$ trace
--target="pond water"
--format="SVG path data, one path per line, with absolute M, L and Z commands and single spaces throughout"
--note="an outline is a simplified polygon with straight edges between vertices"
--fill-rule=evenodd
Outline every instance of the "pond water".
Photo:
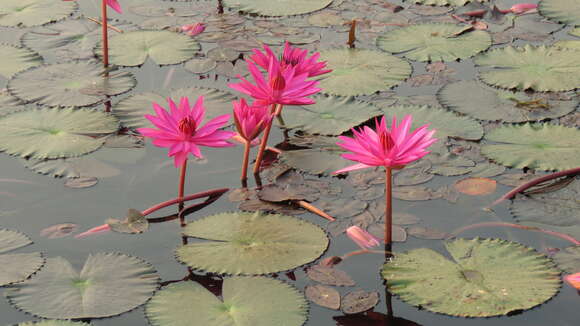
M 175 169 L 166 149 L 154 147 L 148 139 L 142 148 L 105 148 L 87 156 L 98 160 L 86 163 L 87 176 L 96 175 L 99 183 L 87 188 L 76 189 L 65 186 L 66 179 L 40 174 L 25 167 L 23 159 L 0 153 L 0 228 L 16 230 L 27 235 L 35 243 L 17 252 L 42 252 L 45 258 L 62 256 L 80 271 L 89 253 L 118 252 L 141 258 L 153 266 L 163 283 L 177 282 L 189 275 L 188 267 L 175 259 L 173 250 L 182 245 L 181 227 L 177 219 L 151 224 L 146 232 L 139 234 L 125 234 L 109 231 L 78 239 L 73 235 L 99 225 L 111 217 L 122 219 L 129 208 L 143 210 L 157 203 L 176 197 L 179 170 Z M 226 40 L 229 33 L 239 33 L 245 48 L 257 39 L 279 44 L 284 38 L 305 39 L 300 47 L 316 50 L 345 46 L 349 27 L 342 24 L 351 19 L 361 20 L 356 47 L 377 50 L 374 39 L 399 27 L 388 25 L 423 21 L 454 22 L 442 7 L 426 7 L 392 1 L 405 9 L 396 13 L 389 12 L 380 1 L 336 1 L 328 7 L 314 13 L 283 18 L 265 18 L 241 15 L 225 8 L 228 21 L 240 17 L 240 23 L 229 25 L 225 34 L 219 34 L 214 1 L 163 1 L 119 0 L 125 12 L 122 16 L 109 9 L 110 17 L 153 29 L 168 25 L 176 27 L 186 23 L 208 22 L 208 29 L 197 37 L 201 42 L 200 56 L 220 45 L 209 39 Z M 379 303 L 368 313 L 350 315 L 309 302 L 307 326 L 343 325 L 387 325 L 464 326 L 497 325 L 555 326 L 578 325 L 578 291 L 565 283 L 552 299 L 535 308 L 507 316 L 487 318 L 463 318 L 434 313 L 409 304 L 385 292 L 385 282 L 380 272 L 386 258 L 382 254 L 364 254 L 351 257 L 336 266 L 356 282 L 355 286 L 334 288 L 344 295 L 357 289 L 379 292 Z M 498 181 L 497 188 L 487 195 L 472 196 L 453 191 L 454 182 L 477 174 L 469 171 L 436 175 L 420 185 L 429 188 L 425 198 L 394 199 L 394 212 L 410 214 L 420 220 L 414 225 L 405 225 L 407 231 L 418 226 L 448 234 L 462 227 L 485 222 L 515 223 L 508 200 L 486 211 L 492 201 L 513 188 L 502 183 L 506 175 L 524 173 L 523 169 L 508 169 L 489 177 Z M 347 226 L 365 222 L 363 213 L 384 200 L 381 183 L 360 187 L 353 184 L 353 176 L 339 178 L 299 171 L 306 179 L 322 181 L 318 190 L 315 185 L 313 205 L 337 212 L 337 222 L 330 222 L 304 210 L 298 216 L 329 231 L 330 245 L 322 257 L 340 256 L 359 249 L 343 232 Z M 240 187 L 239 177 L 243 146 L 230 148 L 203 148 L 204 160 L 190 160 L 185 190 L 187 194 L 218 188 L 231 188 L 229 192 L 210 205 L 186 217 L 190 221 L 214 214 L 238 210 L 239 203 L 231 200 L 233 192 Z M 154 91 L 162 94 L 171 89 L 195 86 L 228 91 L 227 83 L 237 81 L 226 60 L 218 64 L 218 68 L 203 74 L 194 74 L 184 68 L 183 64 L 160 66 L 148 59 L 142 66 L 120 69 L 132 73 L 138 83 L 130 92 L 112 98 L 112 111 L 120 100 L 139 93 Z M 477 80 L 477 71 L 472 60 L 445 62 L 448 75 L 438 75 L 439 81 L 423 82 L 417 76 L 429 75 L 426 62 L 412 61 L 414 79 L 372 95 L 358 96 L 363 100 L 397 104 L 436 104 L 435 93 L 450 80 Z M 544 253 L 569 246 L 571 242 L 539 232 L 503 227 L 481 227 L 462 232 L 461 238 L 498 238 L 521 243 Z M 512 45 L 549 44 L 558 39 L 574 39 L 566 33 L 573 28 L 559 24 L 556 28 L 530 24 L 543 29 L 534 34 L 533 30 L 513 41 Z M 144 305 L 118 316 L 85 320 L 93 325 L 146 325 Z M 442 240 L 407 235 L 406 241 L 393 243 L 393 252 L 398 253 L 418 248 L 430 248 L 448 257 Z M 41 319 L 17 309 L 7 300 L 0 300 L 0 326 Z M 290 276 L 282 272 L 271 276 L 294 286 L 302 293 L 307 285 L 318 284 L 307 276 L 305 269 L 318 261 L 296 268 Z M 71 234 L 56 239 L 41 235 L 42 230 L 61 223 L 73 223 L 79 228 Z M 36 27 L 13 28 L 3 27 L 0 32 L 3 43 L 19 45 L 21 37 Z M 100 0 L 79 0 L 75 16 L 98 17 Z M 72 60 L 54 49 L 33 48 L 42 55 L 46 64 Z M 152 13 L 173 6 L 176 11 L 194 8 L 190 16 L 178 18 Z M 269 145 L 281 144 L 283 149 L 296 149 L 285 142 L 286 135 L 275 127 Z M 274 171 L 286 171 L 281 162 L 276 161 L 263 172 L 263 184 L 270 183 Z M 219 284 L 219 276 L 195 272 L 193 280 Z M 176 214 L 175 206 L 154 213 L 152 217 Z M 456 146 L 477 146 L 478 142 L 449 141 Z M 481 121 L 484 131 L 492 130 L 497 123 Z M 508 8 L 517 1 L 501 1 L 496 4 L 503 9 Z M 382 314 L 391 314 L 398 318 L 386 320 Z M 340 199 L 351 205 L 332 205 Z M 319 20 L 308 18 L 326 12 L 328 17 L 316 16 Z M 294 130 L 289 133 L 291 138 L 301 134 Z M 6 295 L 9 290 L 0 287 L 0 293 Z M 333 192 L 325 191 L 322 187 L 333 187 Z M 255 187 L 255 181 L 250 179 L 249 188 Z M 182 302 L 183 309 L 188 309 L 188 302 Z M 357 210 L 353 202 L 365 207 Z M 150 13 L 149 18 L 135 13 Z M 2 79 L 3 88 L 9 79 Z M 454 171 L 462 168 L 452 164 Z M 189 325 L 199 325 L 193 319 Z M 546 173 L 538 169 L 536 175 Z

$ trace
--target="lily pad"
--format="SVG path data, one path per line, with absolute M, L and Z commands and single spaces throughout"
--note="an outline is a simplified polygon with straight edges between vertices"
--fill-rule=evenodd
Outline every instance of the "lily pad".
M 126 217 L 124 220 L 112 219 L 108 219 L 106 222 L 109 226 L 111 230 L 116 232 L 123 233 L 133 234 L 145 232 L 149 226 L 148 220 L 138 211 L 134 209 L 129 209 Z
M 192 58 L 201 48 L 199 44 L 187 35 L 163 30 L 142 30 L 118 34 L 112 37 L 109 42 L 109 54 L 111 63 L 122 66 L 140 66 L 149 58 L 159 65 L 165 65 L 178 64 L 186 61 Z M 101 51 L 100 44 L 95 51 L 100 55 Z
M 9 289 L 6 294 L 11 303 L 19 309 L 39 317 L 57 319 L 78 319 L 107 317 L 117 315 L 133 309 L 145 303 L 153 294 L 157 287 L 158 277 L 152 267 L 141 259 L 118 253 L 99 253 L 94 255 L 89 255 L 81 272 L 77 272 L 69 262 L 62 257 L 48 258 L 44 268 L 27 281 L 13 285 Z
M 369 103 L 358 101 L 351 97 L 321 96 L 316 96 L 311 98 L 317 102 L 315 104 L 302 107 L 292 107 L 285 110 L 283 115 L 286 128 L 294 129 L 295 128 L 312 134 L 335 135 L 339 135 L 345 131 L 366 121 L 375 116 L 380 115 L 380 110 Z
M 18 47 L 6 44 L 0 44 L 0 57 L 2 57 L 2 62 L 0 65 L 0 75 L 6 78 L 10 78 L 17 72 L 42 64 L 43 60 L 37 53 L 26 48 Z
M 413 0 L 414 3 L 425 5 L 438 6 L 453 6 L 460 7 L 465 5 L 470 2 L 473 2 L 470 0 Z M 479 1 L 482 2 L 484 1 Z
M 485 50 L 491 46 L 491 37 L 486 31 L 467 31 L 465 26 L 453 24 L 448 24 L 426 23 L 399 28 L 388 32 L 378 37 L 377 42 L 377 46 L 385 51 L 396 54 L 400 54 L 409 59 L 419 61 L 451 61 L 459 59 L 465 59 Z
M 573 128 L 544 123 L 546 124 L 527 124 L 515 126 L 506 126 L 495 129 L 488 133 L 485 138 L 489 142 L 480 149 L 482 154 L 498 163 L 509 167 L 520 168 L 525 167 L 544 170 L 562 170 L 574 168 L 580 166 L 580 143 L 576 140 L 580 139 L 580 130 Z M 488 143 L 495 142 L 498 144 Z
M 306 321 L 308 304 L 303 295 L 293 287 L 280 281 L 263 277 L 233 277 L 224 279 L 222 289 L 222 298 L 217 297 L 200 284 L 195 282 L 183 282 L 171 284 L 158 292 L 147 305 L 145 313 L 152 326 L 269 326 L 273 325 L 300 326 Z
M 72 1 L 57 1 L 35 0 L 3 0 L 0 9 L 0 26 L 19 27 L 26 27 L 37 26 L 64 19 L 72 14 L 77 8 L 76 2 Z
M 337 310 L 340 308 L 340 296 L 339 292 L 335 289 L 327 286 L 321 285 L 310 285 L 305 287 L 305 294 L 308 299 L 314 303 L 319 305 L 330 309 Z
M 505 315 L 515 311 L 529 309 L 541 304 L 553 297 L 558 292 L 561 283 L 558 271 L 547 257 L 518 243 L 495 239 L 459 239 L 444 243 L 452 261 L 433 250 L 425 248 L 417 249 L 395 256 L 394 260 L 384 265 L 382 275 L 387 281 L 388 289 L 406 302 L 434 312 L 463 317 L 485 317 Z
M 318 282 L 323 284 L 337 286 L 353 286 L 357 283 L 345 272 L 341 270 L 335 268 L 316 265 L 307 270 L 307 275 L 310 279 Z
M 240 11 L 253 14 L 258 14 L 264 16 L 286 16 L 299 15 L 317 11 L 326 7 L 334 0 L 277 0 L 274 2 L 267 0 L 224 0 L 224 6 Z
M 540 13 L 542 15 L 553 21 L 560 23 L 579 26 L 580 24 L 580 1 L 576 0 L 541 0 L 538 5 L 538 10 Z
M 480 77 L 485 83 L 495 86 L 509 89 L 543 91 L 566 91 L 578 88 L 580 84 L 580 65 L 578 65 L 578 53 L 574 50 L 555 47 L 526 45 L 522 47 L 506 47 L 494 49 L 474 57 L 474 63 L 480 67 Z M 481 71 L 482 67 L 486 71 Z
M 321 79 L 319 86 L 326 93 L 336 95 L 345 96 L 368 95 L 382 90 L 386 90 L 399 84 L 411 75 L 412 69 L 409 63 L 403 60 L 391 55 L 377 51 L 365 49 L 331 49 L 329 50 L 321 51 L 321 60 L 327 61 L 328 68 L 333 70 L 333 71 L 320 77 Z
M 156 114 L 151 103 L 155 102 L 165 107 L 166 100 L 163 96 L 153 92 L 146 92 L 133 95 L 121 101 L 114 106 L 113 112 L 119 119 L 123 126 L 131 128 L 153 127 L 150 121 L 143 116 L 146 114 Z M 238 98 L 228 92 L 215 89 L 198 87 L 191 87 L 189 88 L 183 88 L 172 90 L 167 96 L 171 98 L 175 101 L 178 101 L 180 97 L 185 96 L 192 102 L 200 96 L 204 96 L 204 105 L 206 108 L 206 119 L 211 119 L 224 114 L 232 113 L 232 102 Z
M 0 229 L 0 286 L 4 286 L 10 284 L 22 281 L 40 269 L 44 262 L 43 256 L 39 253 L 9 254 L 5 254 L 8 252 L 29 245 L 33 242 L 25 235 L 16 231 L 4 229 Z
M 42 320 L 44 321 L 32 322 L 26 322 L 20 323 L 16 326 L 90 326 L 90 324 L 82 322 L 76 322 L 65 320 Z
M 338 148 L 332 151 L 327 151 L 319 149 L 307 149 L 287 151 L 283 151 L 279 158 L 282 162 L 299 170 L 305 171 L 311 174 L 318 175 L 328 175 L 335 171 L 344 168 L 352 163 L 340 157 L 340 153 L 345 153 Z
M 475 178 L 467 178 L 456 181 L 454 185 L 455 189 L 460 192 L 468 195 L 477 196 L 483 196 L 488 195 L 495 192 L 497 183 L 495 180 L 487 178 Z
M 556 253 L 553 257 L 554 260 L 560 269 L 562 269 L 565 273 L 572 274 L 580 272 L 580 245 L 568 247 Z
M 356 290 L 345 295 L 342 299 L 342 303 L 341 310 L 346 314 L 354 314 L 363 312 L 371 309 L 376 306 L 379 300 L 379 294 L 375 291 L 367 292 L 363 290 Z
M 21 111 L 0 118 L 0 150 L 12 155 L 16 155 L 38 159 L 55 158 L 62 158 L 78 156 L 94 151 L 103 145 L 105 141 L 104 137 L 97 138 L 98 136 L 115 132 L 119 126 L 118 121 L 111 115 L 103 112 L 84 109 L 40 109 Z
M 113 72 L 107 77 L 102 76 L 103 67 L 95 62 L 80 61 L 66 63 L 38 66 L 16 74 L 8 83 L 8 89 L 11 94 L 25 101 L 53 107 L 79 107 L 90 106 L 106 100 L 106 96 L 112 96 L 124 93 L 132 89 L 136 84 L 135 78 L 128 72 Z
M 290 216 L 274 214 L 268 214 L 259 211 L 255 212 L 233 212 L 214 215 L 189 223 L 184 230 L 184 235 L 207 240 L 202 242 L 194 242 L 177 249 L 177 258 L 183 262 L 194 268 L 216 273 L 239 274 L 267 274 L 291 269 L 308 263 L 318 258 L 326 249 L 329 241 L 323 230 L 313 224 Z

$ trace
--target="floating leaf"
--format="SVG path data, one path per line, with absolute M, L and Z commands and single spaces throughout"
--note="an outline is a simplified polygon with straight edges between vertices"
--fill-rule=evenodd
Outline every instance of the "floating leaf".
M 277 0 L 275 4 L 267 0 L 225 0 L 224 5 L 230 8 L 247 13 L 258 14 L 264 16 L 288 16 L 304 14 L 320 10 L 328 6 L 333 0 Z
M 455 189 L 462 193 L 474 196 L 488 195 L 495 192 L 496 188 L 496 181 L 492 179 L 484 178 L 467 178 L 457 181 L 454 185 Z
M 386 90 L 399 84 L 411 75 L 412 69 L 409 63 L 403 60 L 391 55 L 377 51 L 365 49 L 331 49 L 329 50 L 321 51 L 321 60 L 327 61 L 328 68 L 333 70 L 332 72 L 321 76 L 321 80 L 318 87 L 322 88 L 325 93 L 336 95 L 345 96 L 368 95 L 382 90 Z
M 106 222 L 109 226 L 111 230 L 116 232 L 133 234 L 145 232 L 148 228 L 149 224 L 147 219 L 138 211 L 134 209 L 129 209 L 126 217 L 124 220 L 112 219 L 108 219 Z
M 144 64 L 148 57 L 159 65 L 179 64 L 192 58 L 201 48 L 199 44 L 187 35 L 163 30 L 143 30 L 123 33 L 115 35 L 109 39 L 109 54 L 111 63 L 122 66 L 138 66 Z M 100 56 L 101 51 L 100 46 L 95 50 Z
M 552 45 L 555 47 L 573 50 L 579 51 L 580 49 L 580 40 L 561 40 L 556 42 Z
M 445 107 L 458 112 L 481 120 L 485 120 L 509 122 L 519 122 L 548 119 L 560 117 L 574 111 L 578 104 L 578 100 L 566 100 L 550 99 L 549 97 L 538 94 L 529 95 L 523 92 L 516 93 L 497 89 L 485 86 L 475 81 L 460 81 L 460 82 L 449 84 L 443 87 L 438 94 L 438 98 Z
M 486 317 L 503 315 L 520 310 L 530 309 L 548 300 L 558 292 L 561 283 L 558 272 L 554 265 L 548 258 L 521 244 L 497 239 L 459 239 L 445 243 L 446 248 L 453 260 L 449 260 L 439 253 L 427 248 L 417 249 L 395 256 L 394 260 L 385 264 L 382 273 L 387 282 L 388 289 L 409 304 L 416 305 L 431 311 L 455 316 L 472 317 Z
M 282 162 L 299 170 L 302 170 L 315 175 L 320 175 L 318 174 L 326 175 L 352 164 L 352 162 L 341 158 L 340 154 L 345 152 L 336 146 L 337 151 L 325 151 L 318 149 L 307 149 L 287 151 L 283 151 L 279 158 Z
M 98 183 L 98 179 L 95 177 L 81 177 L 79 178 L 70 178 L 66 181 L 64 185 L 67 187 L 75 189 L 79 189 L 92 187 Z
M 580 272 L 580 244 L 575 246 L 571 246 L 563 249 L 556 253 L 553 257 L 554 260 L 560 269 L 562 269 L 565 273 L 572 274 Z
M 392 242 L 407 242 L 407 234 L 406 229 L 398 225 L 392 225 Z M 384 239 L 385 227 L 385 223 L 376 223 L 368 227 L 368 232 L 370 233 L 382 241 Z M 394 221 L 392 222 L 397 223 L 395 216 L 393 216 Z M 380 217 L 382 219 L 384 215 Z
M 72 1 L 57 1 L 35 0 L 3 0 L 0 9 L 0 26 L 19 27 L 26 27 L 37 26 L 64 19 L 72 14 L 77 8 L 76 2 Z
M 543 91 L 566 91 L 578 88 L 580 84 L 580 65 L 578 65 L 578 53 L 574 50 L 564 49 L 555 47 L 525 45 L 524 47 L 506 47 L 494 49 L 481 54 L 474 58 L 474 63 L 481 68 L 490 68 L 480 72 L 480 78 L 485 82 L 491 85 L 509 89 Z
M 339 135 L 345 131 L 366 121 L 375 116 L 380 115 L 380 110 L 369 103 L 358 101 L 351 97 L 321 96 L 316 96 L 311 98 L 316 101 L 316 104 L 301 107 L 289 108 L 283 113 L 286 128 L 292 129 L 296 128 L 311 134 Z
M 193 325 L 216 326 L 270 326 L 275 325 L 300 326 L 306 321 L 308 305 L 303 295 L 293 287 L 280 281 L 263 277 L 234 277 L 224 279 L 222 289 L 223 294 L 221 299 L 217 297 L 200 284 L 195 282 L 183 282 L 171 284 L 158 292 L 147 305 L 145 313 L 152 326 L 189 326 Z
M 116 132 L 119 126 L 118 121 L 111 115 L 106 113 L 84 109 L 75 110 L 70 108 L 64 109 L 37 109 L 17 112 L 0 118 L 0 150 L 7 152 L 8 154 L 39 159 L 50 158 L 60 158 L 78 156 L 94 151 L 104 144 L 104 138 L 94 138 L 100 135 Z
M 479 177 L 484 178 L 494 177 L 502 174 L 505 172 L 506 168 L 503 166 L 492 163 L 486 162 L 481 162 L 471 169 L 471 177 Z
M 60 224 L 53 225 L 44 229 L 40 231 L 40 236 L 46 237 L 49 239 L 56 239 L 65 237 L 77 231 L 79 225 L 71 223 L 64 223 Z
M 481 31 L 466 31 L 466 27 L 454 24 L 447 24 L 428 23 L 424 24 L 413 25 L 392 30 L 378 37 L 377 42 L 377 46 L 385 51 L 396 54 L 401 54 L 408 59 L 419 61 L 449 61 L 468 58 L 486 49 L 491 46 L 491 37 L 487 32 Z
M 90 326 L 90 324 L 82 322 L 76 322 L 65 320 L 42 320 L 44 321 L 32 322 L 26 322 L 20 323 L 16 326 Z
M 207 240 L 202 242 L 194 242 L 177 249 L 177 258 L 194 268 L 216 273 L 241 274 L 267 274 L 291 269 L 308 263 L 318 258 L 326 249 L 328 245 L 328 239 L 323 230 L 311 223 L 289 216 L 274 214 L 267 214 L 259 212 L 237 212 L 217 214 L 189 223 L 184 230 L 184 235 Z
M 137 84 L 135 79 L 129 72 L 113 72 L 107 77 L 102 77 L 103 67 L 95 62 L 81 61 L 75 62 L 38 66 L 16 74 L 8 83 L 8 89 L 11 94 L 27 102 L 37 102 L 38 104 L 55 107 L 77 107 L 90 106 L 104 101 L 106 97 L 122 94 L 132 89 Z
M 310 279 L 326 285 L 341 286 L 353 286 L 356 284 L 352 278 L 345 272 L 341 270 L 334 268 L 317 265 L 310 267 L 307 271 L 307 275 Z
M 99 253 L 94 255 L 89 255 L 81 272 L 77 272 L 68 261 L 61 257 L 49 258 L 44 268 L 27 281 L 13 285 L 9 289 L 6 294 L 12 304 L 19 309 L 42 318 L 65 319 L 78 319 L 107 317 L 117 315 L 133 309 L 145 303 L 153 294 L 157 287 L 158 277 L 150 265 L 141 259 L 117 253 Z
M 32 242 L 27 236 L 19 232 L 5 229 L 0 229 L 0 286 L 3 286 L 24 280 L 41 268 L 44 262 L 41 253 L 7 254 L 5 253 L 31 244 Z
M 538 10 L 540 13 L 542 15 L 553 21 L 560 23 L 579 26 L 580 24 L 580 2 L 577 0 L 541 0 L 538 5 Z
M 422 4 L 422 5 L 443 6 L 450 6 L 448 5 L 459 7 L 463 6 L 470 2 L 473 2 L 470 0 L 413 0 L 414 3 Z M 481 3 L 484 0 L 480 0 Z
M 17 72 L 42 64 L 43 60 L 37 53 L 29 49 L 5 44 L 0 44 L 0 57 L 2 57 L 2 62 L 0 65 L 0 74 L 6 78 L 10 78 Z
M 327 286 L 321 285 L 308 285 L 305 289 L 305 296 L 311 301 L 319 305 L 330 309 L 337 310 L 340 308 L 340 295 L 338 291 L 333 288 Z
M 363 290 L 356 290 L 345 295 L 342 299 L 342 303 L 341 310 L 346 314 L 354 314 L 363 312 L 371 309 L 376 306 L 379 300 L 379 294 L 375 291 L 367 292 Z
M 189 71 L 195 74 L 204 74 L 209 72 L 216 68 L 217 64 L 217 63 L 214 59 L 208 58 L 193 58 L 185 63 L 184 68 Z
M 433 240 L 441 240 L 446 238 L 450 235 L 448 233 L 436 229 L 423 227 L 419 226 L 414 226 L 407 229 L 407 233 L 415 238 Z
M 368 207 L 368 203 L 354 199 L 346 198 L 341 199 L 321 202 L 317 204 L 319 208 L 334 217 L 343 218 L 351 217 L 357 215 L 361 213 Z
M 580 130 L 559 125 L 545 124 L 527 124 L 515 126 L 505 126 L 492 130 L 486 137 L 487 142 L 495 142 L 500 144 L 487 144 L 482 147 L 482 154 L 498 163 L 509 167 L 520 168 L 526 167 L 544 170 L 562 170 L 574 168 L 580 166 L 580 143 L 576 140 L 580 139 Z

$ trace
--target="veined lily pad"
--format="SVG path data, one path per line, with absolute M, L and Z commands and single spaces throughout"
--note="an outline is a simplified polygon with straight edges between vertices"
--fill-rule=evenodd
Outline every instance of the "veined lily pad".
M 26 322 L 20 323 L 16 326 L 90 326 L 90 324 L 82 322 L 76 322 L 65 320 L 42 320 L 44 321 L 32 322 Z
M 333 70 L 332 72 L 321 76 L 321 80 L 319 86 L 325 93 L 343 96 L 367 95 L 382 90 L 386 90 L 399 84 L 411 75 L 412 69 L 409 63 L 403 60 L 391 55 L 377 51 L 365 49 L 332 49 L 321 52 L 321 60 L 327 61 L 329 68 Z
M 36 52 L 28 49 L 5 44 L 0 44 L 0 56 L 2 59 L 0 66 L 0 75 L 10 79 L 17 72 L 42 64 L 43 60 Z
M 544 170 L 562 170 L 574 168 L 580 166 L 580 133 L 579 129 L 557 125 L 547 124 L 528 124 L 516 126 L 507 126 L 498 128 L 488 133 L 485 138 L 489 142 L 480 149 L 484 155 L 500 164 L 510 167 L 519 168 L 527 167 Z M 489 144 L 491 140 L 500 144 Z
M 384 265 L 382 275 L 387 281 L 388 289 L 409 304 L 416 305 L 431 311 L 455 316 L 470 317 L 486 317 L 504 315 L 514 311 L 529 309 L 541 304 L 555 295 L 560 287 L 559 272 L 548 258 L 521 244 L 497 239 L 459 239 L 444 243 L 452 261 L 435 251 L 427 248 L 415 249 L 403 254 L 396 255 L 394 260 Z
M 200 284 L 195 282 L 182 282 L 169 285 L 158 292 L 147 305 L 145 313 L 152 326 L 270 326 L 274 325 L 295 326 L 300 326 L 306 321 L 308 305 L 303 295 L 293 287 L 280 281 L 263 277 L 233 277 L 224 279 L 222 289 L 222 299 L 217 297 Z
M 579 26 L 580 24 L 580 0 L 541 0 L 538 5 L 538 9 L 541 15 L 542 15 L 553 21 L 560 23 Z
M 77 107 L 90 106 L 102 102 L 108 96 L 119 95 L 132 89 L 137 84 L 135 79 L 129 72 L 113 72 L 107 77 L 102 76 L 103 70 L 102 66 L 94 62 L 80 61 L 75 62 L 38 66 L 16 74 L 8 83 L 8 89 L 11 94 L 25 101 L 53 107 Z
M 81 272 L 77 272 L 69 262 L 61 257 L 47 259 L 46 266 L 29 280 L 11 286 L 6 294 L 12 304 L 18 308 L 31 314 L 45 318 L 60 319 L 78 319 L 107 317 L 117 315 L 133 309 L 145 303 L 153 294 L 157 287 L 158 277 L 152 267 L 141 259 L 117 253 L 99 253 L 88 257 Z
M 113 36 L 109 42 L 109 54 L 111 63 L 122 66 L 138 66 L 143 64 L 149 58 L 159 65 L 179 64 L 192 58 L 195 54 L 195 52 L 201 49 L 199 44 L 187 35 L 163 30 L 145 30 L 124 33 Z M 99 44 L 96 52 L 100 55 L 101 49 Z
M 481 54 L 474 58 L 475 64 L 481 68 L 491 68 L 480 72 L 480 78 L 485 82 L 491 85 L 504 88 L 522 90 L 531 89 L 537 91 L 566 91 L 575 89 L 580 86 L 580 66 L 578 62 L 578 52 L 574 50 L 564 49 L 558 47 L 536 46 L 526 45 L 522 47 L 507 47 L 495 49 Z
M 0 229 L 0 286 L 8 285 L 13 283 L 23 281 L 35 272 L 40 269 L 44 262 L 43 256 L 39 253 L 9 254 L 5 254 L 8 252 L 31 244 L 32 242 L 27 236 L 19 232 L 5 229 Z
M 561 40 L 556 42 L 552 45 L 555 47 L 566 49 L 579 51 L 580 49 L 580 40 Z
M 84 109 L 78 109 L 67 108 L 63 109 L 38 109 L 16 112 L 0 118 L 0 150 L 12 155 L 40 159 L 51 158 L 62 158 L 78 156 L 94 151 L 103 145 L 105 138 L 95 138 L 100 135 L 114 133 L 118 128 L 120 123 L 111 115 L 103 112 Z
M 304 14 L 316 11 L 326 7 L 334 0 L 277 0 L 274 2 L 266 0 L 225 0 L 224 5 L 233 9 L 249 13 L 257 14 L 265 16 L 287 16 Z
M 283 114 L 286 128 L 297 128 L 311 134 L 338 135 L 352 127 L 360 124 L 380 114 L 380 110 L 369 103 L 358 101 L 351 97 L 321 96 L 312 97 L 316 102 L 316 104 L 300 107 L 290 107 L 285 110 Z
M 119 119 L 123 125 L 130 128 L 154 127 L 144 116 L 146 114 L 156 114 L 151 103 L 155 102 L 162 106 L 166 107 L 166 98 L 154 92 L 148 92 L 133 95 L 121 101 L 113 108 L 113 112 Z M 211 119 L 220 115 L 227 114 L 232 112 L 232 102 L 238 98 L 228 92 L 215 89 L 198 87 L 191 87 L 189 88 L 183 88 L 172 90 L 168 96 L 178 102 L 181 96 L 187 96 L 190 100 L 192 105 L 199 96 L 204 96 L 204 105 L 206 108 L 206 119 Z
M 200 242 L 194 242 L 177 249 L 177 258 L 194 268 L 216 273 L 239 274 L 267 274 L 291 269 L 308 263 L 318 258 L 326 249 L 329 241 L 322 229 L 306 221 L 288 216 L 275 214 L 267 214 L 258 212 L 236 212 L 213 215 L 190 223 L 184 230 L 184 235 L 207 240 Z
M 413 0 L 414 3 L 425 5 L 440 6 L 453 6 L 460 7 L 470 2 L 473 2 L 470 0 Z M 480 2 L 484 2 L 482 1 L 480 0 Z
M 63 19 L 72 14 L 77 8 L 76 2 L 72 1 L 57 1 L 35 0 L 3 0 L 0 9 L 0 26 L 23 27 L 38 26 Z
M 491 44 L 491 37 L 487 32 L 481 31 L 466 31 L 466 27 L 453 24 L 448 24 L 426 23 L 399 28 L 385 33 L 377 39 L 377 43 L 378 47 L 385 51 L 396 54 L 401 54 L 408 59 L 419 61 L 449 61 L 468 58 L 478 53 L 487 49 Z
M 580 245 L 568 247 L 556 253 L 553 257 L 554 260 L 557 264 L 560 269 L 567 273 L 572 274 L 580 272 Z
M 552 100 L 545 96 L 535 94 L 531 96 L 525 93 L 521 92 L 516 93 L 508 91 L 500 90 L 482 85 L 476 81 L 461 81 L 444 86 L 439 92 L 438 97 L 439 101 L 445 106 L 452 110 L 468 115 L 477 119 L 484 120 L 511 122 L 519 122 L 548 119 L 560 117 L 574 111 L 578 104 L 578 100 L 560 101 L 562 100 Z

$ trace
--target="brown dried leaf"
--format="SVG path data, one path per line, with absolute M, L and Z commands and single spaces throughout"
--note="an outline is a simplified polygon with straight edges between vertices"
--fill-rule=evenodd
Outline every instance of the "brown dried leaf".
M 375 291 L 367 292 L 363 290 L 356 290 L 345 295 L 342 299 L 342 305 L 341 310 L 346 314 L 354 314 L 362 312 L 369 310 L 374 307 L 378 303 L 379 299 L 379 294 Z
M 340 294 L 336 289 L 322 285 L 308 285 L 305 289 L 305 296 L 311 301 L 319 305 L 330 309 L 337 310 L 340 308 Z
M 310 267 L 307 271 L 307 275 L 310 279 L 326 285 L 341 286 L 353 286 L 356 284 L 352 278 L 345 272 L 334 268 L 325 267 L 318 265 Z
M 488 195 L 496 191 L 496 181 L 492 179 L 486 178 L 464 178 L 466 179 L 458 180 L 454 185 L 455 189 L 460 192 L 468 195 L 477 196 L 484 195 Z

